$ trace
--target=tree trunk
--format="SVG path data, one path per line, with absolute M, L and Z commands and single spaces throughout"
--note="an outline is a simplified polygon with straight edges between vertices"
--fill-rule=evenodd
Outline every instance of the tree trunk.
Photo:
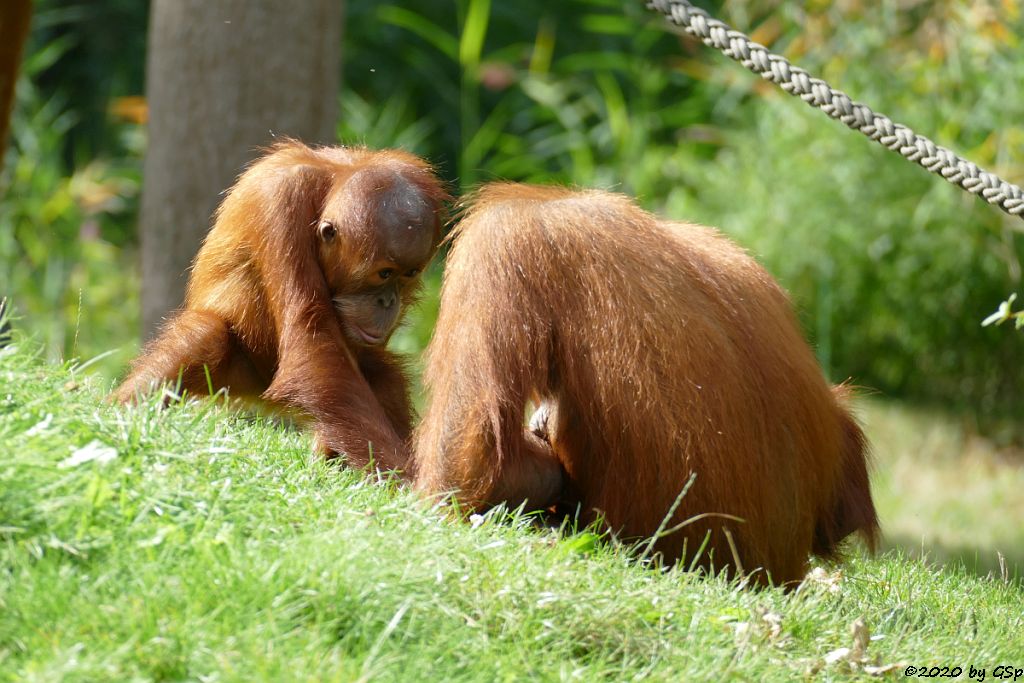
M 245 164 L 276 137 L 291 136 L 310 142 L 334 142 L 340 74 L 342 0 L 153 0 L 150 12 L 147 75 L 149 118 L 141 215 L 143 337 L 151 337 L 168 312 L 182 303 L 188 268 L 205 234 L 222 192 L 231 185 Z

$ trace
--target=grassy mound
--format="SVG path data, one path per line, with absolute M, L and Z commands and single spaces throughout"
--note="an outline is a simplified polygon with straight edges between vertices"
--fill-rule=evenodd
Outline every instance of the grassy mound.
M 206 401 L 163 410 L 150 405 L 129 409 L 105 405 L 102 390 L 71 366 L 49 366 L 23 350 L 0 350 L 0 640 L 0 681 L 172 680 L 232 681 L 301 680 L 787 680 L 816 673 L 837 679 L 855 678 L 890 664 L 900 676 L 908 666 L 984 667 L 1024 663 L 1024 597 L 1018 584 L 920 564 L 894 551 L 872 560 L 853 553 L 845 567 L 820 567 L 797 593 L 746 590 L 724 580 L 642 567 L 622 548 L 586 533 L 564 536 L 533 526 L 527 517 L 497 512 L 467 523 L 421 503 L 395 484 L 312 461 L 308 436 Z

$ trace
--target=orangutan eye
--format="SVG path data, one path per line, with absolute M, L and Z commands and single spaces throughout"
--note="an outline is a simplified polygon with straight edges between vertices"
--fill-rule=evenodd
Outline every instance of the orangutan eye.
M 414 268 L 412 269 L 411 269 L 405 273 L 405 277 L 412 278 L 418 275 L 420 269 Z
M 382 280 L 388 280 L 394 273 L 393 269 L 387 268 L 389 269 L 383 269 L 378 272 L 378 277 Z

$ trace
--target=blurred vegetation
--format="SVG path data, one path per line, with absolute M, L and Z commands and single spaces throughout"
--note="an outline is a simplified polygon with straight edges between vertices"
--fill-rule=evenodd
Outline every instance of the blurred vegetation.
M 89 358 L 105 354 L 97 366 L 111 376 L 125 366 L 137 348 L 139 312 L 135 225 L 142 156 L 144 149 L 143 118 L 128 116 L 122 111 L 132 99 L 119 99 L 141 92 L 144 57 L 146 7 L 128 0 L 118 0 L 95 5 L 37 0 L 29 44 L 17 88 L 12 130 L 0 184 L 0 297 L 8 297 L 16 323 L 42 343 L 48 356 Z
M 612 0 L 500 3 L 483 0 L 378 2 L 348 0 L 340 140 L 379 146 L 401 146 L 430 158 L 458 190 L 495 178 L 604 187 L 634 195 L 646 207 L 672 217 L 717 225 L 747 247 L 787 286 L 829 375 L 897 396 L 966 409 L 979 416 L 1010 415 L 1024 407 L 1020 336 L 980 321 L 1021 285 L 1022 224 L 869 142 L 694 41 L 671 33 L 638 2 Z M 50 354 L 88 357 L 115 347 L 122 352 L 97 365 L 114 374 L 134 349 L 138 323 L 134 227 L 144 112 L 131 97 L 142 93 L 146 4 L 120 0 L 97 7 L 68 0 L 40 0 L 19 98 L 0 211 L 0 292 L 9 293 L 22 325 L 44 340 Z M 1024 87 L 1023 19 L 1019 0 L 820 0 L 810 3 L 754 0 L 701 5 L 867 104 L 1017 184 L 1024 182 L 1024 99 L 1006 96 Z M 440 270 L 433 271 L 424 307 L 396 342 L 403 350 L 418 351 L 429 337 Z

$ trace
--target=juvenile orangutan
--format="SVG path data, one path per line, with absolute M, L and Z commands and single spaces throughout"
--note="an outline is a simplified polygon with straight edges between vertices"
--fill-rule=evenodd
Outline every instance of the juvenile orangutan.
M 256 396 L 298 410 L 313 420 L 319 445 L 331 453 L 344 454 L 348 464 L 362 468 L 372 461 L 383 469 L 405 468 L 412 415 L 402 363 L 385 346 L 417 291 L 421 274 L 437 249 L 445 192 L 432 170 L 423 160 L 403 152 L 340 147 L 311 148 L 293 140 L 279 143 L 244 172 L 226 195 L 194 264 L 183 308 L 171 317 L 133 365 L 131 372 L 113 397 L 125 403 L 158 385 L 180 381 L 182 389 L 200 394 L 227 386 L 234 396 Z

